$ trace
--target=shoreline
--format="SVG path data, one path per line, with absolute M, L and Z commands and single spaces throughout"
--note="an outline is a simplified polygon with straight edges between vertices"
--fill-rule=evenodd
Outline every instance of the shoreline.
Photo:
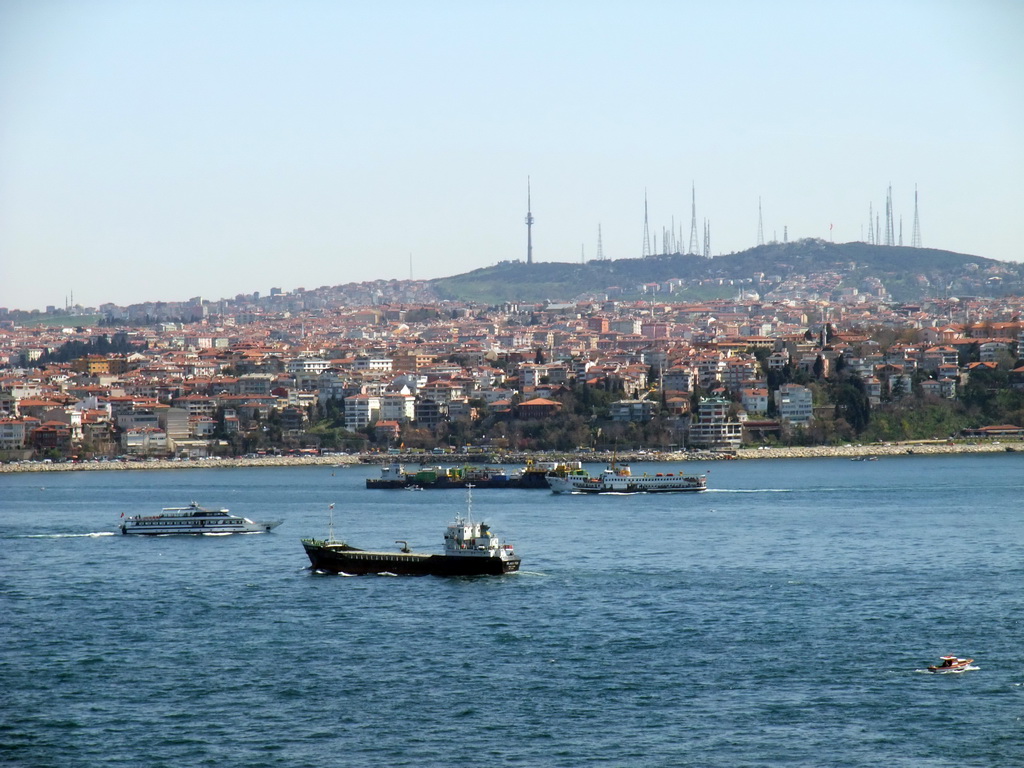
M 213 468 L 312 466 L 331 466 L 340 468 L 374 465 L 391 462 L 433 465 L 492 464 L 525 464 L 528 460 L 545 461 L 579 461 L 585 463 L 603 463 L 609 460 L 609 454 L 508 454 L 501 456 L 446 454 L 417 454 L 393 455 L 376 454 L 315 456 L 311 457 L 277 456 L 254 458 L 218 458 L 165 460 L 60 462 L 40 461 L 0 465 L 0 473 L 82 471 L 160 470 Z M 1003 441 L 987 443 L 956 443 L 924 441 L 908 441 L 881 445 L 864 445 L 744 448 L 739 449 L 734 453 L 648 452 L 625 452 L 617 456 L 621 462 L 671 462 L 811 458 L 857 458 L 926 455 L 993 454 L 1013 452 L 1024 453 L 1024 441 Z

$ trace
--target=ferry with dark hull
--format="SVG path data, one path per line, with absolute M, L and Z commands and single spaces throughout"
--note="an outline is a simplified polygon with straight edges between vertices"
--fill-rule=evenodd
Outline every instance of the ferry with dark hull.
M 188 507 L 164 508 L 159 515 L 123 517 L 120 526 L 121 533 L 127 535 L 158 535 L 179 534 L 202 535 L 219 535 L 237 533 L 259 533 L 268 532 L 281 524 L 281 520 L 261 522 L 232 514 L 226 509 L 205 509 L 192 501 Z
M 302 543 L 311 564 L 311 570 L 336 574 L 359 575 L 375 573 L 421 576 L 467 576 L 500 575 L 520 570 L 520 561 L 511 544 L 502 543 L 486 523 L 473 522 L 468 509 L 465 516 L 459 515 L 447 527 L 444 537 L 444 554 L 418 553 L 412 552 L 405 541 L 395 541 L 403 546 L 397 551 L 374 551 L 355 548 L 342 541 L 335 540 L 332 532 L 327 540 L 303 539 Z
M 548 474 L 547 481 L 552 493 L 579 493 L 583 494 L 610 493 L 628 494 L 635 493 L 663 493 L 698 492 L 706 490 L 707 484 L 706 475 L 675 473 L 664 473 L 633 475 L 627 465 L 611 463 L 600 475 L 594 476 L 584 470 L 573 472 L 563 475 Z

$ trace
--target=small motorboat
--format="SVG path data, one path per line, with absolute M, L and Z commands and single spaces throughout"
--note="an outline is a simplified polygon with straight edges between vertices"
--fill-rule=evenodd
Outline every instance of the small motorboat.
M 939 665 L 929 666 L 928 671 L 934 673 L 942 674 L 955 673 L 961 673 L 971 669 L 977 669 L 970 666 L 974 660 L 970 659 L 959 658 L 955 656 L 945 656 L 941 658 L 942 663 Z

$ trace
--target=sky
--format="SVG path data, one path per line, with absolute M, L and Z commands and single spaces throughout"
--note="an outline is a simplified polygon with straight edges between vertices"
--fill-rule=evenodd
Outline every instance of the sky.
M 1024 3 L 1014 0 L 813 2 L 533 0 L 381 0 L 3 0 L 0 4 L 0 307 L 19 309 L 182 300 L 386 279 L 443 277 L 526 257 L 527 185 L 532 195 L 534 262 L 581 262 L 602 255 L 609 260 L 643 255 L 645 194 L 652 251 L 661 251 L 665 229 L 688 251 L 694 190 L 699 241 L 708 222 L 712 254 L 736 252 L 757 245 L 760 206 L 765 240 L 816 237 L 842 242 L 868 239 L 869 205 L 884 225 L 887 190 L 891 187 L 896 234 L 911 245 L 916 187 L 922 245 L 1008 261 L 1024 261 Z

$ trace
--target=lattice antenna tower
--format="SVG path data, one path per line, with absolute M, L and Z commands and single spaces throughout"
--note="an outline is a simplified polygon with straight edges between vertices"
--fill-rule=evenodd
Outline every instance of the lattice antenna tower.
M 875 219 L 873 211 L 873 205 L 869 202 L 868 232 L 868 236 L 867 240 L 868 244 L 875 244 L 874 227 L 874 221 Z
M 914 215 L 911 242 L 911 247 L 918 248 L 922 248 L 918 206 L 918 194 L 917 187 L 915 184 L 914 207 Z
M 596 260 L 600 261 L 604 260 L 602 240 L 601 224 L 599 222 L 598 226 L 597 241 L 597 249 Z
M 891 246 L 895 245 L 894 228 L 894 219 L 892 201 L 892 189 L 890 184 L 887 190 L 886 213 L 885 246 Z
M 532 214 L 531 193 L 530 178 L 528 175 L 528 210 L 525 220 L 528 232 L 527 255 L 527 264 L 529 265 L 533 263 L 532 253 L 533 251 L 532 240 L 532 226 L 534 222 L 534 218 Z
M 698 254 L 699 250 L 696 215 L 695 198 L 695 183 L 692 183 L 692 203 L 690 240 L 688 253 L 692 255 Z
M 757 245 L 760 246 L 764 245 L 763 219 L 761 199 L 759 195 L 759 216 L 757 238 Z
M 903 229 L 902 214 L 899 218 L 898 241 L 898 245 L 903 247 Z
M 704 221 L 704 237 L 703 254 L 704 258 L 709 259 L 711 258 L 710 231 L 710 224 L 706 218 Z
M 645 188 L 644 211 L 644 227 L 643 236 L 642 257 L 647 259 L 651 254 L 651 248 L 648 217 L 648 207 L 647 192 Z

